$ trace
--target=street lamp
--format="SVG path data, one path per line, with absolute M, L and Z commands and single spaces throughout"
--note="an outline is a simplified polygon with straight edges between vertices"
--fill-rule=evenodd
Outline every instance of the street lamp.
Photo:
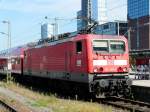
M 0 32 L 0 34 L 5 35 L 8 37 L 8 34 L 4 32 Z M 9 46 L 7 46 L 7 51 L 8 53 Z M 9 41 L 7 37 L 7 45 Z
M 7 33 L 1 32 L 1 34 L 3 34 L 7 35 L 8 39 L 8 49 L 12 48 L 11 47 L 11 26 L 10 28 L 11 24 L 10 26 L 10 21 L 2 21 L 2 23 L 7 24 Z
M 7 69 L 7 83 L 8 81 L 9 75 L 11 77 L 11 26 L 10 28 L 11 24 L 10 26 L 10 21 L 4 21 L 6 20 L 2 21 L 3 24 L 7 24 L 7 33 L 1 32 L 0 33 L 7 36 L 8 40 L 7 42 L 8 52 L 8 60 Z M 8 72 L 9 71 L 10 69 L 10 72 Z

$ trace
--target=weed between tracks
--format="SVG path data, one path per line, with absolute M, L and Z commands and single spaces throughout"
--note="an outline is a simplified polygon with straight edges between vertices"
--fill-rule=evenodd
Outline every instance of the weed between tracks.
M 31 99 L 35 101 L 29 105 L 32 105 L 30 106 L 39 107 L 45 107 L 49 108 L 54 112 L 112 112 L 112 108 L 107 106 L 102 105 L 95 103 L 85 102 L 72 100 L 60 99 L 58 98 L 54 95 L 50 94 L 46 94 L 35 92 L 22 86 L 17 83 L 11 82 L 8 84 L 4 82 L 0 82 L 0 86 L 10 89 L 10 90 L 15 92 L 23 96 Z
M 9 111 L 2 107 L 0 107 L 0 112 L 9 112 Z

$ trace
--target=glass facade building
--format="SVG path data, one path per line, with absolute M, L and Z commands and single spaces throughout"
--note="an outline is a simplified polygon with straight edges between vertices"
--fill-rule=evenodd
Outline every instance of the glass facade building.
M 130 33 L 130 37 L 128 37 L 128 39 L 130 42 L 131 50 L 137 50 L 150 49 L 150 24 L 149 26 L 150 18 L 150 0 L 128 0 L 128 26 L 131 30 Z
M 81 8 L 82 12 L 82 17 L 88 18 L 90 16 L 89 12 L 91 8 L 91 17 L 93 20 L 97 20 L 98 18 L 98 0 L 82 0 L 82 5 L 81 3 L 82 10 Z
M 77 29 L 78 31 L 85 28 L 88 24 L 88 19 L 91 17 L 92 20 L 99 22 L 99 24 L 103 24 L 106 23 L 107 17 L 107 10 L 106 6 L 107 2 L 106 1 L 108 0 L 82 0 L 81 5 L 81 11 L 78 11 L 77 14 L 77 18 L 79 18 L 82 20 L 78 20 L 77 23 Z
M 98 17 L 98 0 L 82 0 L 81 7 L 81 13 L 82 25 L 82 29 L 84 29 L 88 24 L 88 19 L 91 17 L 92 20 L 97 21 Z
M 82 30 L 82 28 L 83 24 L 82 26 L 83 22 L 82 21 L 84 20 L 81 19 L 77 19 L 77 31 L 78 31 Z M 82 11 L 81 10 L 77 12 L 77 18 L 81 18 L 82 14 Z
M 128 0 L 128 18 L 133 19 L 135 19 L 141 17 L 150 15 L 150 0 Z

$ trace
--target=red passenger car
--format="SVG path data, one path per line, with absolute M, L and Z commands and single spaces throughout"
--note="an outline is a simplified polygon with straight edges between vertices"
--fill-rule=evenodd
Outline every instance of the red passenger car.
M 3 72 L 6 73 L 7 73 L 7 69 L 8 69 L 10 70 L 12 74 L 22 74 L 23 72 L 23 62 L 24 54 L 24 50 L 27 49 L 27 46 L 18 46 L 20 47 L 15 47 L 10 49 L 8 53 L 8 50 L 5 50 L 0 53 L 0 69 L 3 69 Z
M 129 66 L 128 45 L 126 38 L 119 36 L 113 36 L 86 34 L 81 34 L 83 35 L 78 35 L 74 37 L 70 37 L 54 41 L 39 45 L 34 48 L 29 49 L 24 52 L 23 70 L 23 74 L 32 76 L 43 77 L 57 80 L 66 81 L 74 83 L 78 83 L 86 85 L 87 89 L 98 96 L 102 96 L 125 95 L 129 95 L 130 93 L 131 80 L 128 77 Z
M 0 59 L 0 71 L 4 72 L 3 71 L 7 68 L 7 59 L 1 58 Z
M 11 72 L 14 74 L 22 74 L 23 72 L 23 65 L 24 51 L 26 47 L 27 46 L 18 46 L 20 47 L 16 47 L 12 49 L 11 50 L 11 69 L 12 67 Z

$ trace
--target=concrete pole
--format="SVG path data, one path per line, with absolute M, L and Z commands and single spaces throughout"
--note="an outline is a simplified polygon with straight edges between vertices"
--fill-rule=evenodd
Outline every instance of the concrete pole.
M 139 19 L 137 17 L 137 44 L 136 42 L 138 51 L 139 49 L 139 40 L 140 42 L 139 37 L 140 39 L 139 34 Z
M 131 27 L 129 27 L 128 32 L 128 39 L 129 51 L 131 50 Z
M 55 29 L 54 27 L 55 31 L 54 29 L 55 36 L 55 40 L 58 40 L 58 19 L 56 18 L 54 19 L 55 21 L 54 25 Z
M 9 21 L 1 21 L 5 24 L 7 24 L 7 35 L 6 33 L 8 40 L 7 44 L 8 48 L 8 56 L 7 69 L 7 84 L 9 82 L 9 78 L 11 78 L 11 25 Z
M 120 30 L 119 21 L 117 22 L 118 26 L 118 37 L 120 34 Z

